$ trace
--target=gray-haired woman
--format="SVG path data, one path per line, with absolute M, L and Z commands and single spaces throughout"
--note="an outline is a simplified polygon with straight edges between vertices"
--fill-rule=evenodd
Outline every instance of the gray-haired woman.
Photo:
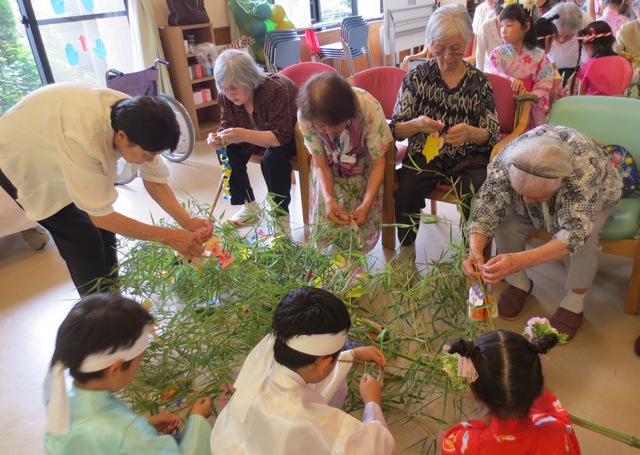
M 487 76 L 463 59 L 464 52 L 472 34 L 471 19 L 464 7 L 456 4 L 439 8 L 432 14 L 426 29 L 426 42 L 434 58 L 418 65 L 406 75 L 399 92 L 390 126 L 395 138 L 399 140 L 408 138 L 409 145 L 399 176 L 399 185 L 395 195 L 395 210 L 396 222 L 404 226 L 398 228 L 398 237 L 402 245 L 401 257 L 413 258 L 415 250 L 414 244 L 420 219 L 419 211 L 425 207 L 425 198 L 444 176 L 457 180 L 457 190 L 463 200 L 463 215 L 467 215 L 473 188 L 479 188 L 486 177 L 486 168 L 492 148 L 498 142 L 499 126 L 492 88 Z M 425 153 L 425 146 L 428 136 L 440 135 L 431 139 Z
M 598 235 L 620 197 L 622 185 L 621 177 L 612 165 L 606 152 L 585 135 L 568 127 L 543 125 L 524 134 L 507 145 L 489 164 L 487 178 L 477 195 L 468 229 L 470 256 L 463 265 L 466 274 L 492 284 L 504 279 L 510 284 L 502 293 L 498 302 L 498 314 L 505 319 L 516 319 L 533 289 L 533 283 L 525 274 L 526 269 L 564 257 L 568 274 L 565 286 L 567 293 L 551 319 L 552 326 L 572 338 L 583 321 L 583 304 L 585 292 L 591 285 L 597 271 Z M 553 239 L 541 246 L 526 251 L 525 244 L 529 233 L 533 228 L 554 233 Z M 485 245 L 495 235 L 499 254 L 485 263 L 483 253 Z
M 280 214 L 288 213 L 290 199 L 292 163 L 288 160 L 296 153 L 294 134 L 297 111 L 296 103 L 298 88 L 290 79 L 277 74 L 265 74 L 245 51 L 227 50 L 218 57 L 215 63 L 214 72 L 221 111 L 221 123 L 217 134 L 211 133 L 208 138 L 208 144 L 217 150 L 226 147 L 231 170 L 229 188 L 232 205 L 242 205 L 241 209 L 229 219 L 237 225 L 258 221 L 257 205 L 247 172 L 247 164 L 252 154 L 265 150 L 261 162 L 261 169 L 269 191 Z
M 557 14 L 559 17 L 553 21 L 557 28 L 558 32 L 548 53 L 548 57 L 555 65 L 563 79 L 563 86 L 565 86 L 570 78 L 574 73 L 579 64 L 579 53 L 580 43 L 576 37 L 576 33 L 587 25 L 592 21 L 589 15 L 573 3 L 565 3 L 564 2 L 556 5 L 543 16 L 550 18 Z M 589 59 L 584 51 L 580 56 L 583 62 Z

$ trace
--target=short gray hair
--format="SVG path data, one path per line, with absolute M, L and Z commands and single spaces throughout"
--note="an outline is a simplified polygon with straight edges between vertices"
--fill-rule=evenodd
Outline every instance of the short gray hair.
M 575 35 L 583 26 L 584 17 L 581 9 L 576 4 L 561 2 L 556 5 L 543 16 L 549 18 L 558 13 L 559 18 L 553 21 L 558 29 L 558 34 L 563 35 Z
M 214 67 L 214 76 L 218 92 L 224 94 L 225 89 L 233 85 L 240 86 L 247 89 L 252 92 L 260 86 L 265 80 L 268 77 L 247 52 L 231 49 L 222 52 L 217 58 Z
M 459 4 L 449 4 L 441 7 L 435 10 L 429 19 L 426 29 L 426 44 L 430 49 L 433 45 L 434 41 L 439 40 L 448 39 L 458 34 L 467 44 L 473 33 L 471 18 L 465 7 Z
M 515 143 L 506 150 L 503 159 L 505 166 L 509 166 L 509 174 L 512 187 L 521 194 L 526 195 L 543 192 L 547 194 L 552 194 L 558 191 L 563 184 L 565 178 L 573 173 L 573 153 L 567 145 L 551 137 L 538 136 L 523 139 Z

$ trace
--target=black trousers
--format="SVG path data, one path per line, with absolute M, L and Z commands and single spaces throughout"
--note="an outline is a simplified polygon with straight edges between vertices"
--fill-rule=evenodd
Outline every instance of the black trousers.
M 268 191 L 272 196 L 275 204 L 282 210 L 288 213 L 291 196 L 291 179 L 292 165 L 289 159 L 296 154 L 296 148 L 295 141 L 283 146 L 267 148 L 261 159 L 261 170 L 267 186 Z M 252 156 L 243 152 L 242 144 L 233 144 L 226 147 L 231 169 L 229 184 L 232 205 L 241 205 L 246 201 L 255 201 L 246 166 Z
M 106 291 L 113 284 L 117 274 L 117 267 L 118 263 L 116 245 L 116 235 L 112 232 L 101 229 L 95 226 L 87 213 L 79 209 L 73 203 L 66 206 L 52 216 L 38 221 L 38 223 L 49 231 L 62 257 L 65 261 L 73 282 L 81 296 L 94 292 Z M 13 199 L 17 201 L 17 190 L 0 169 L 0 185 Z M 99 287 L 97 281 L 102 278 Z
M 410 226 L 403 228 L 398 227 L 397 233 L 400 243 L 405 246 L 412 245 L 415 241 L 420 221 L 420 211 L 426 206 L 425 199 L 430 192 L 434 190 L 440 180 L 445 179 L 451 179 L 456 185 L 456 190 L 461 197 L 463 220 L 469 220 L 471 202 L 474 194 L 479 190 L 487 175 L 486 167 L 463 168 L 454 172 L 446 173 L 436 166 L 434 159 L 427 164 L 425 156 L 418 153 L 411 158 L 406 156 L 402 167 L 398 172 L 398 189 L 394 192 L 395 214 L 396 223 Z

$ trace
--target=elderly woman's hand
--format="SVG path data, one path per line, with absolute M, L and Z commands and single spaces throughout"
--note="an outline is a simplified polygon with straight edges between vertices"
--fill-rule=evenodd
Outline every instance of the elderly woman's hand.
M 216 150 L 224 149 L 226 146 L 225 142 L 222 139 L 217 133 L 209 133 L 208 137 L 207 138 L 207 144 L 211 147 Z
M 371 208 L 364 205 L 360 205 L 355 209 L 351 213 L 351 218 L 355 221 L 357 225 L 365 225 Z
M 481 275 L 479 268 L 483 264 L 484 260 L 482 256 L 478 258 L 478 260 L 471 256 L 469 256 L 464 260 L 462 265 L 463 271 L 467 276 L 473 279 L 480 279 Z
M 444 140 L 448 143 L 455 147 L 461 146 L 466 142 L 470 140 L 471 129 L 469 125 L 462 123 L 450 127 L 444 136 Z
M 226 144 L 235 144 L 243 142 L 247 142 L 246 137 L 246 129 L 242 128 L 230 128 L 224 130 L 219 133 L 219 137 L 221 137 Z
M 437 121 L 430 118 L 424 115 L 421 115 L 413 120 L 414 124 L 418 131 L 426 134 L 430 134 L 434 132 L 438 132 L 446 125 L 441 121 Z
M 350 224 L 351 218 L 344 210 L 342 206 L 335 201 L 332 197 L 329 201 L 325 201 L 326 211 L 326 218 L 337 225 L 345 225 Z
M 482 277 L 487 284 L 495 284 L 503 280 L 508 276 L 523 269 L 519 259 L 522 256 L 517 253 L 509 253 L 507 254 L 500 254 L 491 259 L 485 264 L 480 267 Z

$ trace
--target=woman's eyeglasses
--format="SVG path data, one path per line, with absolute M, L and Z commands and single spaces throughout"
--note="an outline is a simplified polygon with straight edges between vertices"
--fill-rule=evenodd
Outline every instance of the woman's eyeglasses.
M 464 56 L 464 52 L 456 50 L 451 50 L 447 51 L 441 50 L 435 50 L 431 51 L 432 56 L 433 54 L 436 58 L 440 58 L 446 55 L 447 55 L 454 58 L 458 58 Z

